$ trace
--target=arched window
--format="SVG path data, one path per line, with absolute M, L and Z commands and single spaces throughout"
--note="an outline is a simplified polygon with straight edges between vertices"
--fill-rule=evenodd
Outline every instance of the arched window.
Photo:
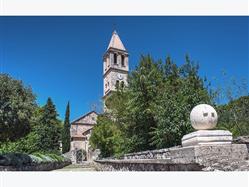
M 110 59 L 108 58 L 106 59 L 107 63 L 107 67 L 110 67 Z
M 117 90 L 119 87 L 119 80 L 116 80 L 116 85 L 115 86 Z
M 117 54 L 114 54 L 114 64 L 117 65 Z
M 125 64 L 125 56 L 123 55 L 121 55 L 121 64 L 124 68 Z
M 105 71 L 107 68 L 107 63 L 106 59 L 104 63 L 105 65 Z
M 124 88 L 124 81 L 121 81 L 121 88 Z

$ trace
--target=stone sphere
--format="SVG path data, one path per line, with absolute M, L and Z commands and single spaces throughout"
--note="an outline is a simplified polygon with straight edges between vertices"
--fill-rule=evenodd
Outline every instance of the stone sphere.
M 192 110 L 190 114 L 190 118 L 191 124 L 192 125 L 194 129 L 198 130 L 202 130 L 211 129 L 215 128 L 217 123 L 218 118 L 217 113 L 213 107 L 209 105 L 205 104 L 200 104 L 196 106 L 195 106 Z

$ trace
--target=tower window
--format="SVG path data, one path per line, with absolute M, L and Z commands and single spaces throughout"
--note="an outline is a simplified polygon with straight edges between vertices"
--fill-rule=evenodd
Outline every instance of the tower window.
M 114 63 L 116 66 L 117 62 L 117 54 L 114 54 Z
M 105 63 L 105 71 L 107 68 L 107 61 L 103 62 Z
M 116 83 L 116 85 L 115 86 L 117 90 L 119 87 L 119 80 L 117 80 Z
M 124 88 L 124 81 L 121 81 L 121 88 Z
M 121 57 L 121 65 L 124 66 L 125 66 L 125 56 L 123 54 Z

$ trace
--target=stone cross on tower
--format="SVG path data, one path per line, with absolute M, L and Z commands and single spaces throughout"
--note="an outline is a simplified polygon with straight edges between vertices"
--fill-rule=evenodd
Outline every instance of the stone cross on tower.
M 103 92 L 104 90 L 103 97 L 104 101 L 112 92 L 116 90 L 117 86 L 122 87 L 123 87 L 128 84 L 127 83 L 128 73 L 129 69 L 128 58 L 129 55 L 116 31 L 112 32 L 112 36 L 106 52 L 105 53 L 103 59 L 103 67 L 104 87 Z

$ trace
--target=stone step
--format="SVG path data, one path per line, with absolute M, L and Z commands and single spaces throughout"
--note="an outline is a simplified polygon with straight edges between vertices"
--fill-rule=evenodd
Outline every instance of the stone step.
M 88 164 L 83 165 L 77 164 L 74 164 L 67 166 L 63 168 L 56 170 L 53 171 L 96 171 L 96 170 L 92 165 Z

